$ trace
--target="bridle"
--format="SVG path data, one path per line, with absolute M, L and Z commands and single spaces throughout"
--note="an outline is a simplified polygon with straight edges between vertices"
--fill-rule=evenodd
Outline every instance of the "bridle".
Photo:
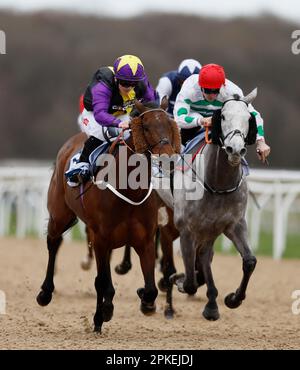
M 158 145 L 162 146 L 168 144 L 170 144 L 170 142 L 168 138 L 165 137 L 161 139 L 156 143 L 152 145 L 149 145 L 148 143 L 148 150 L 152 155 L 152 149 Z M 141 118 L 141 123 L 143 127 L 143 122 L 142 118 L 145 114 L 156 111 L 161 112 L 162 112 L 169 117 L 167 112 L 164 109 L 160 108 L 154 108 L 147 110 L 141 113 L 138 117 L 139 118 Z
M 232 140 L 234 136 L 239 135 L 243 139 L 244 143 L 246 138 L 245 136 L 240 130 L 236 129 L 233 130 L 226 134 L 226 136 L 225 137 L 223 133 L 221 128 L 221 132 L 219 138 L 221 145 L 222 149 L 224 147 L 224 143 L 227 138 L 231 135 L 230 140 Z M 222 113 L 223 108 L 227 102 L 232 101 L 237 101 L 245 103 L 248 108 L 248 104 L 246 101 L 237 99 L 228 99 L 222 104 L 221 111 Z

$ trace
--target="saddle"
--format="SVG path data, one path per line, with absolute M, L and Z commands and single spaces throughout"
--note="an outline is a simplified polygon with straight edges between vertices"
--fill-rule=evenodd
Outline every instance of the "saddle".
M 114 150 L 115 150 L 116 146 L 120 144 L 119 140 L 119 136 L 117 137 L 116 137 L 114 141 L 110 141 L 110 142 L 107 141 L 103 143 L 92 152 L 89 157 L 91 176 L 96 176 L 99 170 L 99 166 L 97 165 L 97 161 L 100 155 L 107 154 L 113 154 Z M 130 136 L 130 131 L 124 131 L 123 141 L 127 140 Z

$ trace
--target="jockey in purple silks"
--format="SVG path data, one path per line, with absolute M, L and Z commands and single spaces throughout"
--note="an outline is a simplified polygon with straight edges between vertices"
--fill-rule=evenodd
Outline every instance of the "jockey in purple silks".
M 144 103 L 157 100 L 155 91 L 148 81 L 142 62 L 138 57 L 131 55 L 125 55 L 116 59 L 112 67 L 101 67 L 95 74 L 84 95 L 84 109 L 81 114 L 79 124 L 82 131 L 86 133 L 89 137 L 85 144 L 78 162 L 73 164 L 65 174 L 69 184 L 75 185 L 89 180 L 90 176 L 90 169 L 89 156 L 103 141 L 110 141 L 111 138 L 117 137 L 121 130 L 129 127 L 129 115 L 132 110 L 136 99 Z

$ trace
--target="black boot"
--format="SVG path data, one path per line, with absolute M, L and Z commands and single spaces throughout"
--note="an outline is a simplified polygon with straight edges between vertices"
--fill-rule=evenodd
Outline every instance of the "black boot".
M 99 139 L 93 136 L 90 136 L 85 143 L 81 153 L 81 155 L 79 159 L 79 162 L 85 162 L 89 163 L 89 157 L 92 152 L 99 146 L 102 144 L 102 141 Z
M 76 186 L 80 183 L 85 183 L 90 180 L 91 175 L 89 166 L 90 168 L 89 155 L 103 142 L 95 137 L 91 136 L 85 143 L 81 154 L 79 159 L 77 163 L 73 165 L 73 168 L 65 173 L 67 179 L 70 186 Z
M 89 164 L 90 166 L 90 162 L 89 159 L 90 155 L 96 148 L 102 144 L 102 141 L 95 137 L 94 136 L 90 136 L 86 141 L 82 150 L 79 160 L 79 162 L 85 162 Z M 83 183 L 84 183 L 90 180 L 91 175 L 90 171 L 84 171 L 79 174 L 79 181 Z

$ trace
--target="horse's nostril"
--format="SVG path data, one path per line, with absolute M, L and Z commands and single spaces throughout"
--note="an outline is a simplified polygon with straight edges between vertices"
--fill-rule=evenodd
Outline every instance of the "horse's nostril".
M 246 148 L 242 148 L 240 151 L 240 155 L 243 156 L 245 156 L 247 152 L 247 149 Z
M 226 152 L 229 154 L 232 154 L 233 152 L 233 148 L 231 146 L 227 146 L 226 148 Z

